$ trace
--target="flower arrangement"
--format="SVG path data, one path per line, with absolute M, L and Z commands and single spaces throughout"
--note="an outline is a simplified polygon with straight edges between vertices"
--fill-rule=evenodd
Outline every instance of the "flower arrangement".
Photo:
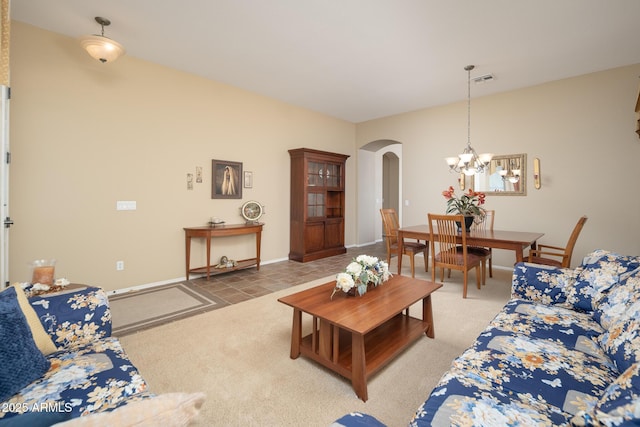
M 69 280 L 65 278 L 58 278 L 51 284 L 34 283 L 26 282 L 16 282 L 12 285 L 19 285 L 25 292 L 28 298 L 35 296 L 56 292 L 63 290 L 70 284 Z
M 442 194 L 447 201 L 447 208 L 446 213 L 456 213 L 468 216 L 472 216 L 483 217 L 485 214 L 485 210 L 481 207 L 485 202 L 485 193 L 480 192 L 476 192 L 471 189 L 459 198 L 455 197 L 455 193 L 454 189 L 451 185 L 448 190 L 443 191 Z
M 388 268 L 388 264 L 384 261 L 381 261 L 376 257 L 365 255 L 358 255 L 346 268 L 344 272 L 339 273 L 336 277 L 336 285 L 331 296 L 331 299 L 335 293 L 340 290 L 346 293 L 357 291 L 360 296 L 366 293 L 368 284 L 372 284 L 375 287 L 390 279 L 391 275 Z

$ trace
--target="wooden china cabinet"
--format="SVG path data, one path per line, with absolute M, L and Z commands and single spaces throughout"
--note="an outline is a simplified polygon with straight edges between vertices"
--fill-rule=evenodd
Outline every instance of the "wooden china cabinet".
M 291 162 L 291 196 L 290 219 L 290 248 L 289 259 L 304 262 L 344 253 L 346 249 L 344 245 L 345 209 L 345 165 L 348 155 L 303 148 L 289 150 Z

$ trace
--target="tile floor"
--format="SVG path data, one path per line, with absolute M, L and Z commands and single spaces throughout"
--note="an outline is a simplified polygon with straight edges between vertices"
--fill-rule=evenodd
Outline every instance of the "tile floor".
M 259 271 L 253 268 L 213 276 L 208 280 L 204 278 L 191 279 L 189 282 L 223 300 L 230 304 L 234 304 L 290 287 L 341 272 L 353 258 L 361 254 L 376 256 L 380 259 L 386 260 L 386 248 L 384 242 L 371 245 L 348 249 L 346 254 L 339 255 L 314 261 L 303 263 L 290 260 L 261 265 Z M 395 256 L 391 261 L 391 273 L 398 271 Z M 417 260 L 417 268 L 421 268 L 421 260 Z M 407 268 L 409 263 L 406 258 Z M 403 265 L 403 273 L 406 266 Z

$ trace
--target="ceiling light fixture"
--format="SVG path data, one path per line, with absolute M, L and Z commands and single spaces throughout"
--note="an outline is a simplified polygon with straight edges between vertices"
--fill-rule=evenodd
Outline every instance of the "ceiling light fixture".
M 468 129 L 467 145 L 463 152 L 456 157 L 448 157 L 445 159 L 450 168 L 450 172 L 463 173 L 468 176 L 471 176 L 484 171 L 488 166 L 493 156 L 493 153 L 484 153 L 479 156 L 471 146 L 470 141 L 470 108 L 471 100 L 470 91 L 471 81 L 470 72 L 476 67 L 473 65 L 469 65 L 464 68 L 468 74 L 468 97 L 467 101 L 468 123 Z
M 111 62 L 116 60 L 125 53 L 124 47 L 119 43 L 105 36 L 104 35 L 104 27 L 111 24 L 110 20 L 100 17 L 95 17 L 95 21 L 102 26 L 102 30 L 101 35 L 88 35 L 80 38 L 80 45 L 88 52 L 90 56 L 103 63 Z
M 508 181 L 514 184 L 519 182 L 521 174 L 521 168 L 519 160 L 514 158 L 508 160 L 507 169 L 502 169 L 498 171 L 499 175 L 502 177 L 503 181 Z

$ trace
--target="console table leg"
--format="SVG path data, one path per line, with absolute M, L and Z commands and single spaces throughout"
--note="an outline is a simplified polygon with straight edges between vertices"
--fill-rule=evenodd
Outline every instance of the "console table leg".
M 207 280 L 211 279 L 210 278 L 210 269 L 211 265 L 210 265 L 211 245 L 211 237 L 210 235 L 206 237 L 206 259 L 207 265 L 206 269 L 207 275 Z
M 256 265 L 257 263 L 256 270 L 258 271 L 260 270 L 261 250 L 261 231 L 256 232 Z
M 190 236 L 186 236 L 185 241 L 186 246 L 185 250 L 186 254 L 186 280 L 189 280 L 190 266 L 190 256 L 191 242 L 191 238 Z

